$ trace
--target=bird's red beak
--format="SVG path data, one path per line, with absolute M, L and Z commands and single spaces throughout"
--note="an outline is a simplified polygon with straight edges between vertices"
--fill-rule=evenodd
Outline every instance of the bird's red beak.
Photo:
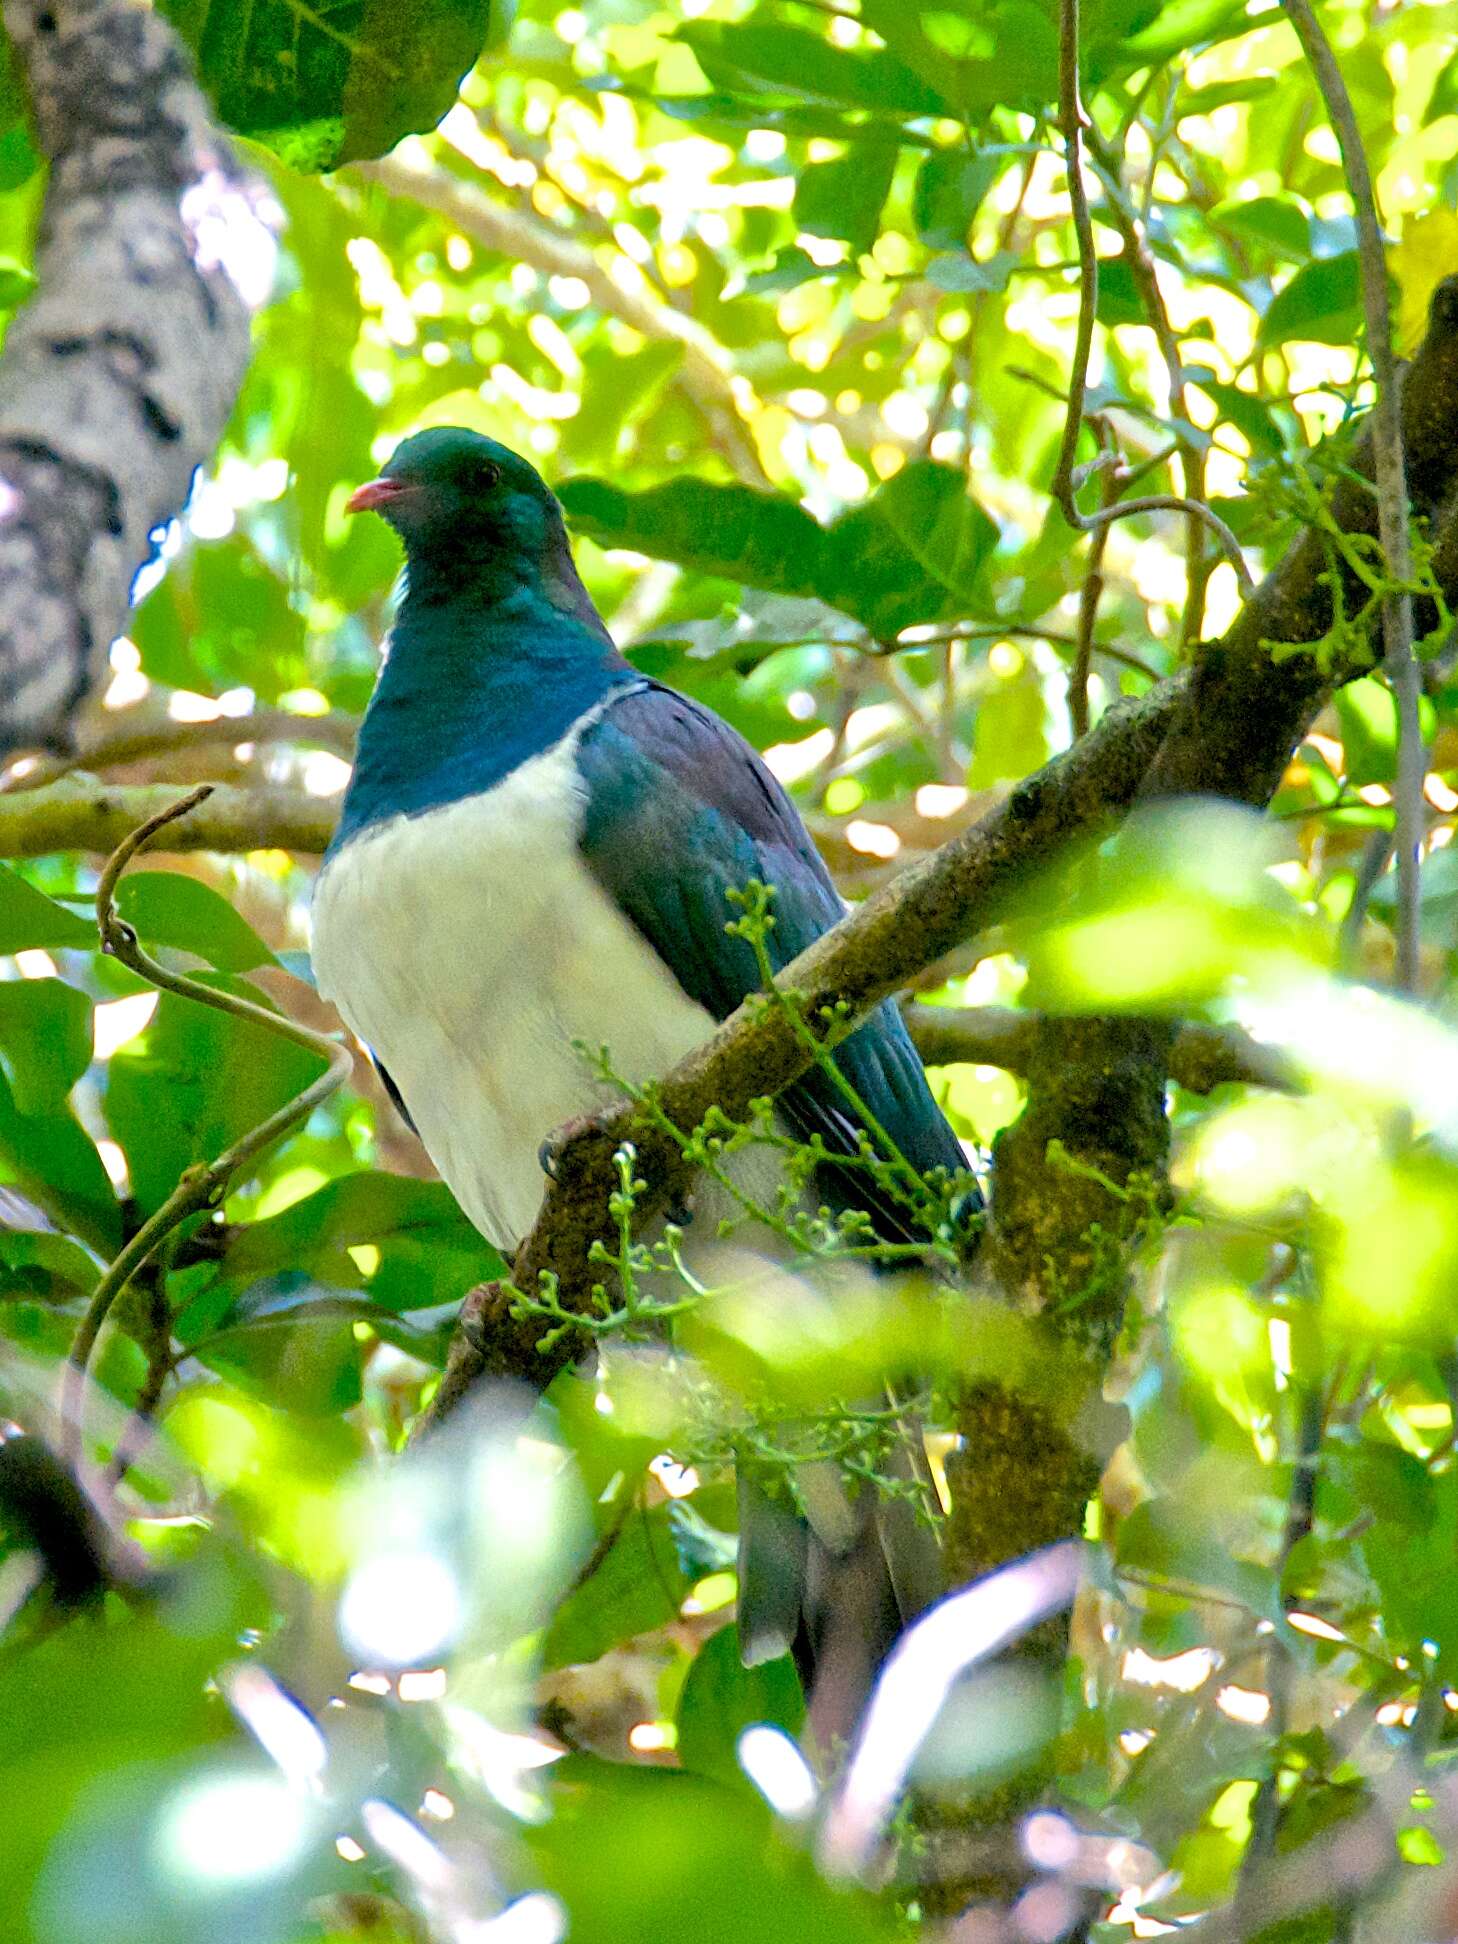
M 385 476 L 367 482 L 356 489 L 346 502 L 345 511 L 350 514 L 367 511 L 382 512 L 388 505 L 406 495 L 413 490 L 407 481 Z

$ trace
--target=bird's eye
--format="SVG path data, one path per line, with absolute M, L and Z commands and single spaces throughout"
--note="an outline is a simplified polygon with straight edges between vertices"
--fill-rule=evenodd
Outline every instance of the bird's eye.
M 488 491 L 496 487 L 500 482 L 502 475 L 500 466 L 487 460 L 477 468 L 475 484 L 479 491 Z

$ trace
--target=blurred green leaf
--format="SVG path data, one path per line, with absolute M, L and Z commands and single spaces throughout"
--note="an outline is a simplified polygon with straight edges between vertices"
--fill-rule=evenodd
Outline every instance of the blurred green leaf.
M 96 1146 L 67 1107 L 29 1115 L 20 1112 L 7 1081 L 0 1074 L 0 1161 L 9 1175 L 55 1221 L 110 1258 L 121 1243 L 121 1213 L 112 1185 Z
M 1302 262 L 1312 254 L 1311 219 L 1293 198 L 1281 196 L 1259 196 L 1224 205 L 1211 212 L 1211 222 L 1288 260 Z
M 798 176 L 793 211 L 798 227 L 812 235 L 842 239 L 858 254 L 869 251 L 877 236 L 882 209 L 890 190 L 899 150 L 894 139 L 869 134 L 852 145 L 843 157 L 809 166 Z
M 884 49 L 863 46 L 852 49 L 836 46 L 821 35 L 774 20 L 768 7 L 739 22 L 689 20 L 676 27 L 676 38 L 691 47 L 707 78 L 718 86 L 795 101 L 809 100 L 901 116 L 937 115 L 947 109 L 943 96 Z
M 594 1572 L 573 1590 L 556 1611 L 543 1644 L 543 1664 L 548 1667 L 594 1661 L 622 1641 L 674 1620 L 695 1579 L 683 1570 L 673 1535 L 673 1504 L 661 1504 L 648 1510 L 636 1505 L 627 1513 L 615 1540 Z
M 687 1912 L 697 1944 L 786 1944 L 792 1939 L 824 1944 L 868 1944 L 894 1936 L 893 1919 L 862 1892 L 827 1883 L 804 1850 L 778 1833 L 768 1812 L 748 1793 L 668 1770 L 642 1770 L 575 1755 L 559 1766 L 558 1813 L 528 1835 L 533 1854 L 549 1886 L 564 1900 L 576 1944 L 682 1944 Z
M 0 1299 L 13 1300 L 26 1296 L 45 1303 L 63 1303 L 92 1290 L 101 1273 L 102 1265 L 86 1248 L 69 1236 L 49 1231 L 0 1227 Z
M 955 151 L 935 151 L 925 157 L 918 172 L 913 199 L 913 220 L 923 241 L 935 249 L 955 249 L 967 244 L 969 228 L 984 198 L 1008 162 L 1005 155 L 983 152 L 970 155 Z
M 1050 15 L 1032 0 L 994 0 L 985 5 L 973 0 L 950 0 L 937 7 L 906 8 L 899 0 L 864 0 L 861 17 L 909 67 L 941 90 L 953 106 L 973 113 L 999 106 L 1033 113 L 1054 99 L 1057 91 L 1057 37 Z
M 12 954 L 20 950 L 65 947 L 97 950 L 98 936 L 94 923 L 48 898 L 7 865 L 0 865 L 0 954 Z
M 17 1944 L 59 1944 L 61 1938 L 202 1940 L 218 1913 L 203 1898 L 181 1931 L 163 1917 L 171 1889 L 159 1864 L 159 1824 L 203 1756 L 233 1734 L 225 1708 L 204 1686 L 230 1651 L 242 1615 L 227 1578 L 207 1571 L 192 1574 L 183 1601 L 166 1615 L 115 1616 L 106 1624 L 66 1628 L 0 1664 L 0 1816 L 6 1832 L 6 1934 Z M 132 1853 L 125 1864 L 105 1836 L 107 1798 L 128 1808 Z
M 63 1107 L 70 1090 L 92 1061 L 92 1004 L 86 994 L 58 979 L 45 978 L 0 982 L 0 1063 L 9 1081 L 16 1111 L 23 1115 L 43 1114 Z
M 741 1665 L 737 1625 L 730 1623 L 701 1645 L 689 1670 L 679 1702 L 677 1751 L 683 1768 L 731 1784 L 744 1784 L 745 1778 L 737 1758 L 737 1742 L 744 1729 L 759 1722 L 781 1727 L 791 1738 L 799 1734 L 804 1718 L 804 1698 L 794 1664 L 788 1656 L 749 1669 Z
M 1100 260 L 1097 314 L 1098 321 L 1107 327 L 1148 324 L 1149 319 L 1137 288 L 1132 267 L 1126 257 L 1120 256 Z
M 1119 1523 L 1116 1548 L 1117 1565 L 1166 1581 L 1234 1599 L 1254 1617 L 1280 1623 L 1282 1616 L 1275 1576 L 1267 1566 L 1235 1557 L 1196 1523 L 1181 1515 L 1181 1507 L 1161 1498 L 1143 1502 Z
M 36 287 L 36 280 L 33 274 L 24 266 L 9 259 L 0 259 L 0 309 L 13 309 L 28 299 Z
M 606 546 L 628 546 L 705 572 L 745 581 L 777 593 L 819 598 L 862 621 L 879 638 L 967 607 L 997 539 L 997 527 L 968 492 L 962 474 L 950 467 L 928 460 L 912 462 L 825 528 L 790 500 L 743 487 L 687 478 L 633 495 L 600 480 L 569 480 L 558 493 L 573 523 Z
M 460 1299 L 473 1284 L 504 1274 L 506 1266 L 460 1211 L 450 1191 L 441 1183 L 382 1173 L 353 1172 L 340 1177 L 269 1218 L 245 1225 L 232 1234 L 217 1267 L 219 1285 L 235 1291 L 285 1270 L 305 1269 L 320 1282 L 344 1289 L 371 1280 L 373 1300 L 393 1311 L 424 1308 L 434 1303 Z M 382 1264 L 368 1280 L 348 1251 L 365 1246 L 378 1247 Z M 387 1299 L 376 1285 L 388 1280 L 393 1294 Z
M 360 1403 L 361 1352 L 353 1325 L 369 1313 L 370 1305 L 323 1287 L 301 1272 L 290 1272 L 255 1286 L 236 1302 L 221 1326 L 196 1340 L 190 1348 L 204 1363 L 273 1407 L 308 1415 L 336 1414 Z

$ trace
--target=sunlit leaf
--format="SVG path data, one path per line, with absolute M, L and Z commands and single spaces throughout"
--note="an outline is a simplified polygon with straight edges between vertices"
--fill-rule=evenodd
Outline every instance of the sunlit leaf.
M 491 23 L 489 0 L 412 0 L 410 5 L 385 7 L 377 0 L 355 0 L 324 15 L 285 0 L 261 0 L 250 6 L 234 0 L 170 0 L 165 10 L 196 51 L 201 75 L 225 121 L 237 131 L 267 143 L 296 168 L 319 170 L 385 152 L 406 134 L 433 127 L 451 105 L 461 78 L 481 51 Z
M 1348 251 L 1306 264 L 1293 275 L 1272 300 L 1260 322 L 1259 339 L 1262 345 L 1273 346 L 1295 339 L 1342 345 L 1352 343 L 1358 326 L 1360 303 L 1360 278 L 1356 251 Z
M 117 909 L 145 941 L 193 953 L 221 971 L 242 972 L 277 962 L 272 952 L 226 899 L 198 879 L 175 872 L 133 871 L 125 876 L 118 887 Z

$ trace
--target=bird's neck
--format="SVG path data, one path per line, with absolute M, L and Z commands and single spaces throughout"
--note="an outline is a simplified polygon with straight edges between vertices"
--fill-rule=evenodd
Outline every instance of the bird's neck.
M 562 739 L 579 719 L 618 687 L 641 679 L 617 652 L 567 558 L 572 584 L 558 589 L 540 575 L 479 574 L 453 586 L 413 563 L 383 667 L 361 729 L 352 780 L 346 795 L 335 846 L 369 825 L 400 815 L 417 815 L 484 792 Z

